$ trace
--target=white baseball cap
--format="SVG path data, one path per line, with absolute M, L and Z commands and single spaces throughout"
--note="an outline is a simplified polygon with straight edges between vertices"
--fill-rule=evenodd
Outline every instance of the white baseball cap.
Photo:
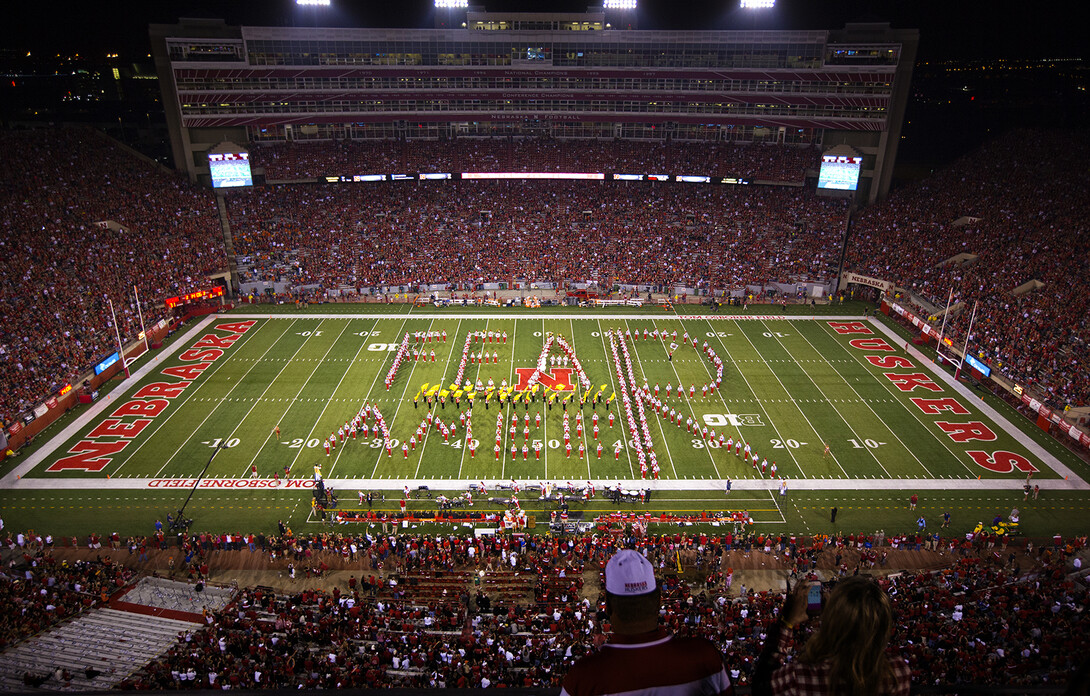
M 641 554 L 633 550 L 625 549 L 617 552 L 609 561 L 606 568 L 606 591 L 611 594 L 622 596 L 642 595 L 654 591 L 657 587 L 652 564 Z

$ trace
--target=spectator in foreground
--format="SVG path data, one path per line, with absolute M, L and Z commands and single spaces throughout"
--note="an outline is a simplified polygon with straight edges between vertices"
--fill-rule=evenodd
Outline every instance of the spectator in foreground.
M 575 663 L 564 680 L 561 696 L 602 696 L 610 694 L 628 694 L 653 693 L 675 696 L 719 696 L 733 694 L 733 688 L 723 664 L 722 655 L 711 641 L 701 638 L 676 638 L 657 624 L 661 602 L 652 564 L 639 552 L 623 548 L 608 561 L 605 573 L 606 609 L 610 617 L 613 637 L 598 652 L 587 656 Z
M 809 619 L 807 601 L 808 583 L 800 582 L 787 596 L 780 620 L 770 628 L 755 674 L 753 693 L 798 696 L 817 696 L 829 694 L 860 696 L 876 694 L 906 696 L 910 688 L 910 669 L 903 659 L 889 657 L 886 652 L 892 629 L 892 612 L 890 600 L 884 591 L 873 579 L 863 576 L 852 576 L 839 582 L 828 597 L 818 630 L 810 637 L 798 658 L 784 665 L 783 660 L 797 628 Z

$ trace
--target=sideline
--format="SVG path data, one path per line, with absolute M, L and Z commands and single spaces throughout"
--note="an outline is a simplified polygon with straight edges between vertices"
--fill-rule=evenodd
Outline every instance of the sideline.
M 10 489 L 26 487 L 26 481 L 23 477 L 73 437 L 106 409 L 110 408 L 152 371 L 159 367 L 160 358 L 167 358 L 187 345 L 195 334 L 201 332 L 210 322 L 223 320 L 225 315 L 209 314 L 199 321 L 181 337 L 176 340 L 167 348 L 161 349 L 156 354 L 144 353 L 149 356 L 148 361 L 134 372 L 109 394 L 90 406 L 62 431 L 50 439 L 0 480 L 0 489 Z M 50 483 L 51 488 L 83 487 L 81 486 L 69 486 L 60 479 L 43 479 Z M 83 479 L 92 483 L 101 483 L 100 479 Z
M 875 479 L 835 479 L 788 479 L 788 498 L 792 492 L 807 491 L 865 490 L 870 491 L 935 490 L 951 491 L 970 488 L 974 492 L 1022 491 L 1023 479 L 919 479 L 915 478 Z M 134 490 L 154 491 L 192 488 L 196 478 L 161 478 L 85 479 L 75 478 L 58 479 L 40 478 L 21 479 L 9 488 L 21 490 Z M 339 479 L 325 478 L 325 487 L 340 490 L 402 491 L 407 485 L 412 493 L 425 485 L 431 493 L 447 491 L 465 491 L 472 485 L 479 484 L 481 479 L 459 479 L 443 478 L 431 479 L 355 478 Z M 258 478 L 206 478 L 201 480 L 200 490 L 223 492 L 239 491 L 273 493 L 292 489 L 309 492 L 315 486 L 312 479 L 279 480 Z M 630 480 L 611 478 L 592 481 L 597 490 L 620 484 L 623 489 L 637 490 L 643 488 L 654 491 L 725 491 L 725 479 L 692 479 Z M 732 479 L 732 494 L 741 491 L 765 491 L 778 494 L 780 479 L 768 480 Z M 543 479 L 535 479 L 519 482 L 528 503 L 536 501 L 538 485 Z M 1061 480 L 1064 486 L 1051 486 L 1048 490 L 1085 490 L 1089 486 L 1080 480 L 1076 483 Z M 510 479 L 485 480 L 490 495 L 495 495 L 500 485 L 510 485 Z M 554 486 L 564 486 L 562 481 L 550 480 Z M 578 487 L 586 481 L 573 481 Z M 505 497 L 508 491 L 500 491 Z
M 962 383 L 957 381 L 945 371 L 893 330 L 880 321 L 868 319 L 870 323 L 882 332 L 896 347 L 903 342 L 907 353 L 916 359 L 973 407 L 978 409 L 996 425 L 1036 456 L 1063 479 L 1042 479 L 1036 482 L 1043 489 L 1090 490 L 1090 485 L 1035 441 L 1028 437 L 1007 419 Z M 1021 489 L 1024 484 L 1023 480 L 1017 480 L 1017 488 Z

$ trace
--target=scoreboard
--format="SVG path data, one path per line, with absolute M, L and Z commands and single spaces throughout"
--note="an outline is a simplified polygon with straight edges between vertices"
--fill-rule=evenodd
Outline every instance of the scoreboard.
M 857 189 L 863 157 L 848 156 L 823 155 L 818 180 L 818 189 L 823 189 L 853 191 Z

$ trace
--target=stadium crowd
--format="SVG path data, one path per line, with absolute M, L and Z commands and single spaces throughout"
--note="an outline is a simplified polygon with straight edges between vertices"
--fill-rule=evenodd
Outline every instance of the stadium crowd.
M 963 311 L 946 324 L 946 331 L 959 347 L 963 345 L 974 303 L 979 302 L 969 349 L 1010 379 L 1041 388 L 1054 408 L 1090 404 L 1090 372 L 1085 361 L 1090 332 L 1090 286 L 1084 281 L 1090 274 L 1090 237 L 1085 230 L 1090 214 L 1090 185 L 1083 173 L 1090 150 L 1090 143 L 1082 134 L 1014 131 L 963 157 L 920 182 L 893 192 L 885 202 L 861 211 L 854 225 L 847 263 L 852 270 L 891 281 L 920 295 L 942 312 L 953 288 L 953 304 L 963 303 Z M 1024 284 L 1036 280 L 1044 285 L 1025 292 Z
M 1029 685 L 1062 684 L 1083 659 L 1090 634 L 1090 601 L 1085 576 L 1069 575 L 1073 560 L 1085 547 L 1085 538 L 1006 548 L 984 537 L 973 538 L 965 554 L 941 556 L 941 570 L 894 572 L 885 558 L 896 546 L 918 542 L 909 535 L 794 536 L 680 534 L 642 535 L 628 528 L 619 534 L 477 538 L 459 536 L 342 534 L 292 536 L 193 535 L 191 563 L 202 573 L 230 560 L 225 554 L 256 554 L 292 577 L 306 566 L 305 587 L 318 584 L 316 576 L 329 570 L 355 571 L 329 590 L 309 589 L 279 593 L 268 587 L 243 588 L 229 606 L 205 618 L 205 628 L 180 634 L 170 651 L 121 683 L 125 689 L 417 687 L 556 687 L 574 660 L 604 643 L 609 627 L 601 590 L 601 569 L 619 547 L 635 548 L 647 555 L 663 580 L 662 624 L 676 634 L 708 637 L 719 646 L 734 684 L 748 684 L 768 626 L 776 617 L 783 593 L 744 587 L 727 564 L 752 555 L 801 579 L 816 571 L 826 582 L 857 573 L 874 574 L 892 598 L 897 628 L 889 651 L 908 660 L 915 684 Z M 66 570 L 42 561 L 50 552 L 40 548 L 13 555 L 0 585 L 9 610 L 44 603 L 42 589 L 60 585 L 77 592 L 76 604 L 92 605 L 95 592 L 127 578 L 102 559 Z M 952 539 L 938 539 L 934 548 L 943 550 Z
M 466 290 L 483 282 L 593 280 L 602 282 L 735 291 L 758 284 L 829 280 L 835 272 L 846 204 L 801 188 L 597 182 L 432 182 L 274 186 L 234 192 L 227 202 L 243 280 L 278 281 L 322 290 L 445 282 Z M 165 317 L 163 298 L 208 286 L 207 276 L 228 266 L 213 197 L 87 130 L 64 129 L 0 132 L 0 151 L 8 165 L 0 174 L 4 232 L 0 239 L 9 260 L 1 274 L 0 420 L 8 424 L 115 349 L 108 299 L 114 302 L 123 342 L 139 332 L 132 287 L 140 289 L 145 325 Z M 857 214 L 848 259 L 850 269 L 893 281 L 942 308 L 950 288 L 964 309 L 946 327 L 955 342 L 963 341 L 974 301 L 980 301 L 971 348 L 1009 378 L 1044 389 L 1053 407 L 1090 404 L 1090 371 L 1085 369 L 1090 293 L 1086 283 L 1090 235 L 1082 234 L 1089 197 L 1080 168 L 1090 154 L 1085 137 L 1015 131 Z M 255 160 L 286 177 L 328 173 L 329 168 L 412 170 L 444 169 L 685 169 L 796 181 L 784 172 L 812 167 L 814 151 L 759 145 L 612 142 L 563 143 L 544 140 L 488 142 L 468 139 L 429 143 L 316 143 L 255 147 Z M 1030 279 L 1043 286 L 1015 294 Z M 114 220 L 125 232 L 99 226 Z
M 7 424 L 64 384 L 73 382 L 99 360 L 117 349 L 107 298 L 113 301 L 123 342 L 137 337 L 140 327 L 132 287 L 138 287 L 146 326 L 167 315 L 161 307 L 164 298 L 207 287 L 209 274 L 226 270 L 227 264 L 215 203 L 211 194 L 137 157 L 90 129 L 60 129 L 0 132 L 0 208 L 3 212 L 0 246 L 5 258 L 0 283 L 0 419 Z M 104 221 L 115 221 L 124 231 L 99 226 Z
M 419 140 L 383 141 L 329 141 L 255 144 L 250 151 L 254 167 L 263 167 L 267 181 L 289 181 L 335 175 L 476 172 L 599 172 L 637 174 L 698 175 L 802 184 L 808 170 L 816 170 L 820 163 L 820 152 L 814 148 L 755 143 L 751 144 L 723 143 L 558 140 L 544 139 L 460 139 L 432 141 Z
M 94 561 L 57 562 L 53 553 L 53 539 L 32 538 L 19 534 L 18 552 L 11 550 L 8 563 L 0 569 L 0 614 L 5 618 L 0 624 L 0 651 L 86 609 L 106 602 L 111 594 L 131 581 L 136 575 L 136 571 L 112 560 L 109 555 L 99 557 Z
M 252 268 L 247 280 L 286 280 L 295 285 L 317 285 L 324 289 L 447 282 L 469 289 L 482 282 L 522 280 L 558 282 L 564 279 L 594 279 L 611 287 L 614 282 L 714 289 L 741 289 L 748 285 L 824 280 L 833 275 L 846 204 L 792 188 L 618 184 L 607 182 L 441 182 L 278 186 L 237 193 L 228 201 L 235 247 L 242 265 Z

